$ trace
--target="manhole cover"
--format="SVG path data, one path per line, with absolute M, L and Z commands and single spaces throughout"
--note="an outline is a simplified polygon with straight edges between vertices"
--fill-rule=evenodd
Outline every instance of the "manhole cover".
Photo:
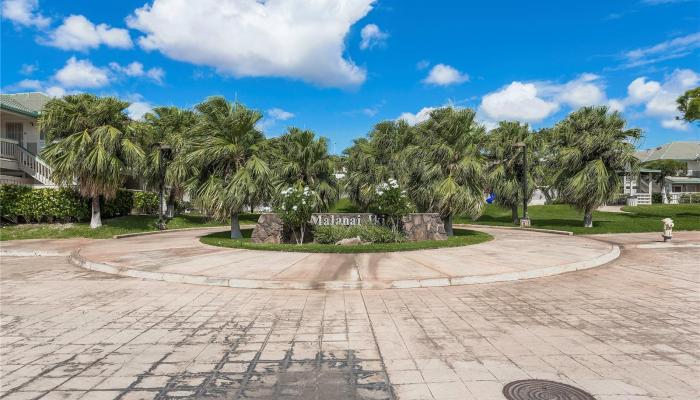
M 509 400 L 596 400 L 592 395 L 578 388 L 563 383 L 551 381 L 531 379 L 532 380 L 521 380 L 508 383 L 503 389 L 504 396 Z

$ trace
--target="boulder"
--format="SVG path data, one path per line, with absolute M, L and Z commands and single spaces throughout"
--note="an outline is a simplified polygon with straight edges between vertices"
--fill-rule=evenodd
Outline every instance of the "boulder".
M 408 240 L 413 242 L 431 240 L 447 240 L 447 235 L 442 221 L 438 213 L 413 213 L 406 216 L 402 219 L 403 228 Z
M 363 244 L 363 242 L 359 236 L 358 237 L 342 239 L 335 243 L 337 245 L 358 245 Z
M 273 213 L 265 213 L 260 215 L 260 216 L 251 236 L 251 242 L 256 243 L 272 243 L 277 244 L 286 242 L 285 241 L 284 225 L 280 217 Z

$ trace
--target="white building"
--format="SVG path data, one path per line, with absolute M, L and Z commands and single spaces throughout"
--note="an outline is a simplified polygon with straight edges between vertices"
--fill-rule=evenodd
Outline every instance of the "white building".
M 664 145 L 649 149 L 636 152 L 635 155 L 642 163 L 660 160 L 674 160 L 686 163 L 687 172 L 686 176 L 673 176 L 667 177 L 660 183 L 658 179 L 661 171 L 652 169 L 642 168 L 638 177 L 625 177 L 624 184 L 624 194 L 633 197 L 638 204 L 651 204 L 651 194 L 656 193 L 665 193 L 662 199 L 664 203 L 677 204 L 685 199 L 689 200 L 700 195 L 700 141 L 680 141 L 668 143 Z
M 0 184 L 18 184 L 36 186 L 55 186 L 50 179 L 51 169 L 38 157 L 45 144 L 45 137 L 39 130 L 37 126 L 37 119 L 41 111 L 50 98 L 42 93 L 35 92 L 31 93 L 9 94 L 0 94 Z

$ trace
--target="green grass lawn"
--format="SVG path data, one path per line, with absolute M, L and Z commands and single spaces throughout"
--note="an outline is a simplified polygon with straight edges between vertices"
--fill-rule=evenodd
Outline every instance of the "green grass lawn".
M 583 228 L 583 213 L 570 206 L 564 205 L 528 206 L 529 215 L 531 219 L 532 227 L 537 228 L 571 231 L 576 234 L 620 233 L 641 232 L 661 232 L 663 225 L 660 220 L 667 217 L 673 218 L 675 225 L 674 230 L 700 230 L 700 204 L 686 205 L 655 205 L 631 207 L 624 207 L 623 210 L 631 214 L 626 214 L 594 211 L 593 228 Z M 473 221 L 468 217 L 459 217 L 455 219 L 455 223 L 469 223 L 489 225 L 514 226 L 511 220 L 511 210 L 489 205 L 482 216 L 477 221 Z
M 43 238 L 75 238 L 80 237 L 101 239 L 123 234 L 153 231 L 157 230 L 156 226 L 157 216 L 131 215 L 103 220 L 103 226 L 96 229 L 90 229 L 88 222 L 61 224 L 23 224 L 3 226 L 0 230 L 0 240 L 36 239 Z M 168 222 L 168 228 L 173 229 L 205 227 L 227 225 L 229 221 L 220 221 L 201 216 L 189 215 L 176 216 Z M 240 224 L 256 224 L 259 214 L 246 214 L 240 216 Z
M 244 239 L 230 239 L 230 232 L 219 232 L 204 236 L 199 239 L 202 243 L 215 246 L 256 250 L 325 253 L 367 253 L 386 252 L 407 251 L 471 245 L 491 240 L 493 237 L 485 233 L 462 229 L 455 229 L 455 236 L 443 241 L 432 241 L 397 243 L 377 243 L 362 245 L 344 246 L 329 244 L 308 243 L 303 245 L 289 244 L 268 244 L 254 243 L 250 242 L 251 229 L 242 230 Z

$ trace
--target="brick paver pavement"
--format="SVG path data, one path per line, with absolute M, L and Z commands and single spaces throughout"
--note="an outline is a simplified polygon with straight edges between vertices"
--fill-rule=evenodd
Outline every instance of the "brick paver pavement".
M 504 383 L 525 378 L 548 379 L 568 383 L 594 393 L 598 399 L 697 399 L 700 395 L 700 248 L 637 249 L 625 248 L 620 259 L 607 266 L 552 277 L 507 283 L 435 288 L 349 291 L 300 291 L 250 290 L 147 281 L 101 274 L 74 267 L 61 257 L 3 257 L 1 268 L 0 396 L 8 399 L 41 398 L 91 399 L 213 398 L 378 399 L 503 399 L 501 392 Z

